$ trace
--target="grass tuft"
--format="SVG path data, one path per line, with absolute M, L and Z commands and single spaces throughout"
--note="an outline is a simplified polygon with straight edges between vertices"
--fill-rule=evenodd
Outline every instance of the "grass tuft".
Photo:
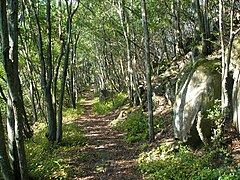
M 128 95 L 121 93 L 119 93 L 112 96 L 112 97 L 107 99 L 107 100 L 102 102 L 97 96 L 94 100 L 93 108 L 93 111 L 98 114 L 106 114 L 123 105 L 125 100 L 126 100 L 127 96 Z

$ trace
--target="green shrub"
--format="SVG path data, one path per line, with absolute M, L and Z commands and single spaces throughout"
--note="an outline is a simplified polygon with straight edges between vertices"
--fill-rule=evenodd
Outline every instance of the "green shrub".
M 218 159 L 223 159 L 227 157 L 227 153 L 225 151 L 219 150 L 204 151 L 200 153 L 194 152 L 186 147 L 181 145 L 179 149 L 174 151 L 167 147 L 163 146 L 157 148 L 147 153 L 142 153 L 139 157 L 138 161 L 140 170 L 151 179 L 180 179 L 178 180 L 185 179 L 218 179 L 240 179 L 240 171 L 236 169 L 230 169 L 226 164 L 217 162 L 214 161 L 214 158 L 218 157 Z
M 221 147 L 221 145 L 223 142 L 223 133 L 224 121 L 224 117 L 221 112 L 221 105 L 219 100 L 215 100 L 214 104 L 212 108 L 207 110 L 207 118 L 212 121 L 214 125 L 212 137 L 211 137 L 214 147 Z
M 119 93 L 114 95 L 110 98 L 106 98 L 108 99 L 105 101 L 99 101 L 101 100 L 97 97 L 94 99 L 93 110 L 95 112 L 98 114 L 105 114 L 112 111 L 113 110 L 123 105 L 123 104 L 127 97 L 127 95 L 122 93 Z
M 76 119 L 80 117 L 81 114 L 83 114 L 84 110 L 83 106 L 81 106 L 81 103 L 77 103 L 76 107 L 75 109 L 71 108 L 68 108 L 64 107 L 63 110 L 63 116 L 64 122 L 68 122 Z
M 46 130 L 44 129 L 35 134 L 31 139 L 25 142 L 27 161 L 28 159 L 28 165 L 30 176 L 34 179 L 64 179 L 68 177 L 71 172 L 71 168 L 65 159 L 69 158 L 69 152 L 78 146 L 84 146 L 86 141 L 85 138 L 81 132 L 79 127 L 73 124 L 67 124 L 63 126 L 63 139 L 61 143 L 56 145 L 50 145 L 45 135 Z
M 120 129 L 125 133 L 124 138 L 126 142 L 132 142 L 140 140 L 147 139 L 148 135 L 148 129 L 147 116 L 141 111 L 143 110 L 139 110 L 128 114 L 128 116 L 126 120 L 125 120 L 117 126 Z

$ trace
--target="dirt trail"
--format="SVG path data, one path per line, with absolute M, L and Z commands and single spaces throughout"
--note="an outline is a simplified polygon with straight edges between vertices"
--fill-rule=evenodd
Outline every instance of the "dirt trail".
M 133 179 L 139 180 L 143 179 L 141 175 L 138 171 L 136 165 L 136 159 L 138 154 L 136 151 L 134 146 L 129 144 L 125 143 L 122 139 L 123 134 L 115 130 L 110 128 L 110 122 L 116 117 L 116 113 L 105 115 L 99 115 L 95 114 L 92 110 L 92 102 L 93 96 L 91 92 L 86 94 L 87 99 L 83 105 L 85 109 L 84 114 L 76 122 L 81 128 L 87 138 L 88 145 L 75 153 L 71 160 L 71 163 L 73 168 L 74 176 L 72 179 L 77 179 L 86 180 L 91 179 L 108 180 L 135 180 Z

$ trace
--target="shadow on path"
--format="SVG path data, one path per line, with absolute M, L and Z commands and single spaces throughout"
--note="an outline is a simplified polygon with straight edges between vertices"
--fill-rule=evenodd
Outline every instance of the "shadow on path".
M 138 154 L 135 149 L 137 148 L 132 145 L 125 143 L 122 139 L 123 134 L 115 130 L 110 128 L 110 123 L 117 115 L 117 113 L 112 113 L 105 115 L 99 115 L 95 114 L 92 110 L 92 104 L 93 96 L 91 91 L 85 95 L 87 100 L 85 101 L 83 105 L 85 109 L 84 113 L 76 122 L 81 128 L 87 138 L 87 146 L 78 150 L 78 152 L 74 152 L 72 157 L 70 158 L 72 169 L 74 176 L 70 179 L 82 179 L 80 180 L 94 179 L 109 180 L 107 179 L 118 180 L 135 180 L 133 179 L 139 180 L 143 179 L 141 175 L 137 170 L 136 161 Z

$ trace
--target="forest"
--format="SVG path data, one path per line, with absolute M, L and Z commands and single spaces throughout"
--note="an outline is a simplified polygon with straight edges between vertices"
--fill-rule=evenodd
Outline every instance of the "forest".
M 134 179 L 138 180 L 145 179 L 240 179 L 240 90 L 240 1 L 234 0 L 91 0 L 0 0 L 0 41 L 1 45 L 0 82 L 0 179 L 13 180 L 44 179 Z

